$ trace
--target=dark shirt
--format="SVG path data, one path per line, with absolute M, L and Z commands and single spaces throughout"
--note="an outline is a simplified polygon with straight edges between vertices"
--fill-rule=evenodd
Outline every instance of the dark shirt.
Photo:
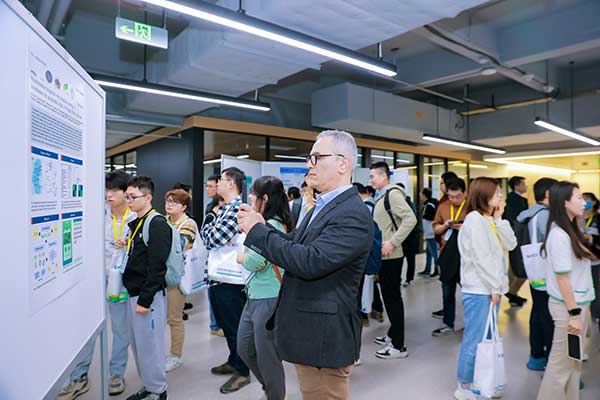
M 165 218 L 161 216 L 156 216 L 151 221 L 149 226 L 148 247 L 143 241 L 143 221 L 133 240 L 123 277 L 123 283 L 131 297 L 139 296 L 137 304 L 145 308 L 150 308 L 155 294 L 166 287 L 165 277 L 167 270 L 166 262 L 171 251 L 172 230 Z M 130 230 L 133 234 L 141 220 L 145 219 L 147 215 L 136 219 L 128 224 Z
M 513 191 L 508 194 L 506 203 L 506 207 L 504 213 L 503 218 L 511 222 L 511 223 L 515 223 L 519 214 L 523 211 L 529 208 L 527 199 Z

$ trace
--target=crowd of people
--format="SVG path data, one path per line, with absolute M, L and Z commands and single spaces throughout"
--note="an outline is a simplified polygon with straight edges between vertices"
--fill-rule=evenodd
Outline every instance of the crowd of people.
M 361 329 L 372 319 L 384 323 L 384 309 L 390 326 L 385 336 L 371 338 L 382 347 L 374 355 L 381 360 L 408 358 L 402 288 L 410 287 L 415 277 L 415 261 L 421 234 L 426 248 L 426 265 L 417 275 L 427 279 L 440 277 L 443 309 L 431 312 L 444 325 L 432 332 L 433 338 L 456 334 L 456 289 L 461 286 L 464 330 L 457 362 L 455 400 L 469 400 L 482 398 L 474 378 L 478 344 L 488 336 L 489 314 L 498 309 L 503 296 L 516 308 L 529 301 L 517 293 L 529 277 L 531 297 L 529 370 L 545 371 L 537 400 L 579 399 L 582 363 L 569 357 L 568 334 L 579 336 L 585 342 L 590 321 L 600 319 L 600 304 L 594 297 L 599 284 L 600 231 L 599 202 L 593 193 L 582 193 L 577 184 L 543 177 L 532 186 L 536 203 L 528 207 L 526 179 L 522 177 L 511 177 L 507 199 L 498 179 L 482 177 L 467 183 L 450 171 L 441 175 L 441 199 L 437 200 L 429 187 L 421 190 L 417 207 L 401 185 L 392 184 L 390 168 L 384 161 L 371 165 L 369 187 L 351 180 L 357 163 L 357 149 L 353 136 L 343 131 L 322 131 L 306 159 L 308 172 L 301 188 L 285 188 L 281 180 L 270 175 L 256 179 L 249 190 L 248 203 L 242 201 L 246 180 L 244 172 L 232 166 L 207 180 L 206 191 L 210 200 L 201 218 L 190 216 L 192 187 L 177 183 L 164 197 L 165 217 L 154 210 L 155 190 L 151 177 L 131 177 L 119 170 L 106 175 L 105 252 L 107 268 L 120 267 L 126 297 L 107 301 L 112 333 L 109 391 L 112 396 L 126 391 L 125 373 L 130 347 L 143 386 L 127 400 L 167 400 L 167 374 L 183 366 L 186 310 L 191 308 L 179 286 L 179 266 L 185 252 L 200 244 L 207 252 L 209 261 L 239 266 L 244 280 L 219 279 L 208 272 L 209 332 L 225 338 L 229 352 L 227 360 L 211 369 L 212 374 L 228 377 L 219 389 L 222 394 L 237 392 L 251 382 L 250 371 L 259 382 L 268 400 L 284 400 L 287 394 L 283 361 L 294 364 L 303 400 L 348 399 L 351 370 L 360 363 Z M 89 391 L 88 371 L 96 345 L 94 339 L 84 347 L 81 360 L 56 400 L 71 400 Z M 539 253 L 546 267 L 543 279 L 528 276 L 519 248 L 533 242 L 541 245 Z M 171 339 L 169 353 L 165 347 L 165 332 L 168 325 Z M 373 279 L 372 293 L 365 295 L 366 281 Z M 501 398 L 505 387 L 499 387 L 493 398 Z M 404 258 L 407 264 L 406 279 L 402 277 Z

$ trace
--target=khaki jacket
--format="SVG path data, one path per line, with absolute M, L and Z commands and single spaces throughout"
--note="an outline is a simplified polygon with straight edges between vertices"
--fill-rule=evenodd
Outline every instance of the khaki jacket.
M 404 191 L 396 185 L 390 184 L 381 191 L 380 196 L 376 199 L 376 203 L 373 215 L 375 221 L 382 232 L 382 241 L 391 241 L 396 248 L 390 257 L 383 257 L 383 259 L 395 259 L 403 257 L 402 244 L 417 223 L 415 214 L 406 201 Z M 385 193 L 392 188 L 400 189 L 391 191 L 389 196 L 390 206 L 398 227 L 397 231 L 394 230 L 393 224 L 385 207 L 384 203 Z

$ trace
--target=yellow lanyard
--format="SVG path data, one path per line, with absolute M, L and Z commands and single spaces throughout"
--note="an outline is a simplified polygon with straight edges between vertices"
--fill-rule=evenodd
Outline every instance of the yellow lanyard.
M 484 217 L 488 223 L 492 230 L 499 240 L 500 240 L 499 234 L 495 225 L 490 222 L 488 218 L 484 216 Z
M 461 214 L 463 208 L 465 204 L 465 200 L 463 200 L 458 210 L 458 212 L 456 216 L 455 216 L 454 211 L 454 207 L 451 203 L 451 220 L 453 221 L 457 221 Z
M 592 214 L 587 221 L 585 225 L 585 228 L 589 228 L 590 227 L 593 220 L 594 214 Z
M 127 244 L 127 254 L 131 253 L 130 252 L 131 246 L 134 239 L 140 228 L 143 224 L 145 220 L 146 216 L 155 211 L 154 209 L 151 209 L 145 216 L 141 218 L 132 234 L 129 236 Z
M 113 234 L 114 240 L 115 242 L 119 240 L 120 239 L 123 232 L 129 210 L 127 207 L 122 218 L 120 226 L 118 230 L 117 229 L 117 222 L 116 218 L 113 214 L 112 216 L 113 228 Z

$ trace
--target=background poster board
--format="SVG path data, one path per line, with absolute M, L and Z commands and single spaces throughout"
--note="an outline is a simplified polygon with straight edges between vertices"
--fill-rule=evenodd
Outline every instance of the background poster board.
M 11 195 L 1 199 L 3 209 L 12 211 L 5 214 L 3 222 L 10 227 L 10 236 L 1 241 L 5 268 L 0 288 L 5 300 L 2 315 L 5 321 L 10 321 L 10 329 L 0 329 L 0 357 L 6 361 L 0 368 L 0 391 L 2 399 L 42 399 L 57 383 L 83 347 L 104 323 L 105 316 L 103 255 L 105 94 L 73 59 L 17 0 L 0 0 L 0 36 L 12 39 L 0 41 L 0 51 L 9 62 L 3 64 L 0 80 L 0 119 L 4 128 L 1 140 L 4 153 L 0 160 L 0 170 L 13 172 L 3 175 L 4 187 L 10 187 Z

